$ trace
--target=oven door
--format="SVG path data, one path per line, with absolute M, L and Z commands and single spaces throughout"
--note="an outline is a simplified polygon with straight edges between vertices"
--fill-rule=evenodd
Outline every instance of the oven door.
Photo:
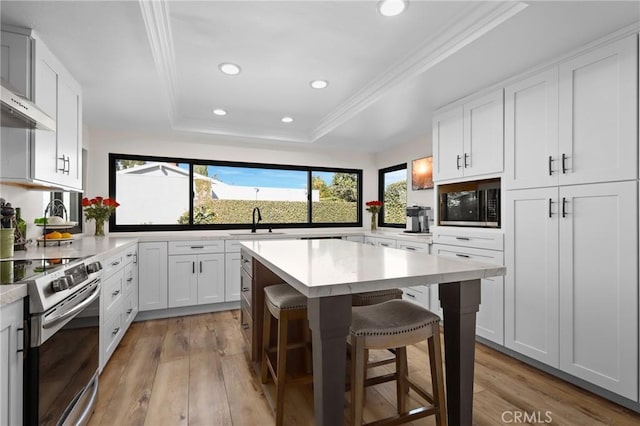
M 52 309 L 42 315 L 31 317 L 31 328 L 32 335 L 25 373 L 25 419 L 27 425 L 47 425 L 86 424 L 93 409 L 97 396 L 97 383 L 99 360 L 99 312 L 94 306 L 99 306 L 100 286 L 100 278 L 88 285 L 86 291 L 64 309 Z

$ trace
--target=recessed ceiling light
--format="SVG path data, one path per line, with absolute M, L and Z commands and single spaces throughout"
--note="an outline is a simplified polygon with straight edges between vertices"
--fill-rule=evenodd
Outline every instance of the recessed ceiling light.
M 408 0 L 380 0 L 377 4 L 377 8 L 379 13 L 384 16 L 390 17 L 395 16 L 400 14 L 407 8 L 408 4 Z
M 293 122 L 293 118 L 288 116 L 286 116 L 281 119 L 281 121 L 284 123 L 291 123 Z
M 219 116 L 223 116 L 227 115 L 227 111 L 223 109 L 214 109 L 213 112 L 214 114 Z
M 323 89 L 327 87 L 328 86 L 328 82 L 325 80 L 314 80 L 310 82 L 311 87 L 315 89 Z
M 241 69 L 238 65 L 231 63 L 222 63 L 219 65 L 219 69 L 225 74 L 230 75 L 236 75 L 240 73 Z

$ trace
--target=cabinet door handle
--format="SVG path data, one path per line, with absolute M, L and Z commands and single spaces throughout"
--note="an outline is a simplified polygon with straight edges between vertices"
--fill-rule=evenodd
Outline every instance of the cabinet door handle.
M 195 261 L 192 261 L 192 274 L 195 274 Z
M 22 332 L 22 340 L 19 336 L 17 339 L 18 343 L 22 342 L 22 348 L 16 350 L 17 353 L 23 353 L 25 352 L 24 348 L 25 348 L 24 330 L 26 330 L 22 327 L 18 328 L 17 327 L 16 333 L 18 333 Z
M 120 290 L 114 290 L 116 291 L 112 292 L 112 297 L 113 297 L 117 296 L 120 292 Z
M 65 160 L 65 172 L 68 176 L 70 173 L 70 156 L 67 156 Z
M 249 324 L 245 323 L 243 323 L 242 326 L 243 329 L 246 330 L 250 328 Z
M 199 272 L 202 273 L 203 271 L 203 263 L 201 260 L 199 263 Z
M 137 254 L 138 253 L 134 253 L 134 258 L 133 263 L 136 264 L 137 264 L 138 259 Z
M 552 167 L 552 162 L 554 161 L 551 155 L 550 157 L 549 155 L 548 160 L 548 172 L 549 176 L 552 176 L 553 172 Z
M 116 327 L 112 332 L 112 336 L 118 335 L 116 334 L 120 331 L 120 327 Z
M 202 245 L 198 246 L 190 246 L 191 249 L 202 249 L 205 247 Z
M 61 155 L 63 156 L 56 158 L 60 161 L 62 161 L 62 168 L 61 168 L 56 169 L 60 172 L 65 173 L 66 171 L 66 159 L 64 155 Z
M 459 257 L 466 258 L 470 258 L 470 256 L 468 255 L 457 253 L 456 252 L 456 256 Z
M 468 153 L 464 153 L 464 168 L 468 168 L 469 166 L 468 162 L 467 161 L 468 157 L 469 159 L 469 155 Z
M 565 197 L 563 197 L 562 200 L 562 216 L 564 219 L 567 215 L 566 209 L 566 205 L 567 201 Z
M 562 153 L 561 159 L 562 158 L 561 162 L 562 168 L 562 173 L 565 174 L 567 173 L 566 163 L 566 159 L 568 158 L 565 153 Z
M 553 215 L 552 208 L 553 201 L 552 198 L 549 198 L 548 203 L 548 217 L 551 218 L 552 218 Z
M 460 161 L 461 157 L 462 156 L 458 155 L 456 157 L 456 166 L 458 170 L 461 168 Z
M 462 240 L 467 241 L 471 238 L 465 237 L 454 237 L 458 240 Z

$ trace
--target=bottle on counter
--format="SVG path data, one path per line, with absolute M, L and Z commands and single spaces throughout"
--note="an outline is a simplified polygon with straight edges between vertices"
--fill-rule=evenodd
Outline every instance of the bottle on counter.
M 21 208 L 16 208 L 15 213 L 16 227 L 14 239 L 14 250 L 25 250 L 25 245 L 27 237 L 27 225 L 25 221 L 21 217 Z

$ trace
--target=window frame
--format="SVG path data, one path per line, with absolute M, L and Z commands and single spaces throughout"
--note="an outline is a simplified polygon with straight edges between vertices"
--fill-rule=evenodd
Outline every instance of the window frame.
M 385 189 L 384 178 L 386 173 L 392 172 L 404 169 L 404 170 L 408 171 L 408 166 L 407 162 L 384 168 L 378 170 L 378 200 L 382 201 L 383 203 L 377 219 L 379 227 L 406 228 L 406 223 L 401 224 L 393 223 L 386 223 L 384 220 L 384 211 L 386 202 L 384 198 Z M 406 205 L 406 199 L 405 202 Z
M 277 164 L 227 161 L 204 159 L 169 157 L 108 153 L 109 181 L 109 197 L 117 200 L 116 187 L 116 160 L 132 160 L 177 163 L 189 163 L 189 191 L 191 195 L 189 199 L 189 224 L 121 225 L 116 224 L 117 210 L 109 217 L 109 232 L 143 232 L 166 231 L 213 230 L 236 230 L 251 229 L 253 224 L 193 224 L 194 195 L 193 175 L 194 165 L 221 166 L 283 170 L 307 171 L 307 221 L 303 223 L 261 223 L 258 229 L 309 228 L 348 227 L 362 227 L 362 212 L 364 204 L 362 200 L 363 185 L 362 178 L 364 172 L 360 169 L 355 169 Z M 313 172 L 349 173 L 357 175 L 357 222 L 312 222 L 313 206 L 311 189 Z

